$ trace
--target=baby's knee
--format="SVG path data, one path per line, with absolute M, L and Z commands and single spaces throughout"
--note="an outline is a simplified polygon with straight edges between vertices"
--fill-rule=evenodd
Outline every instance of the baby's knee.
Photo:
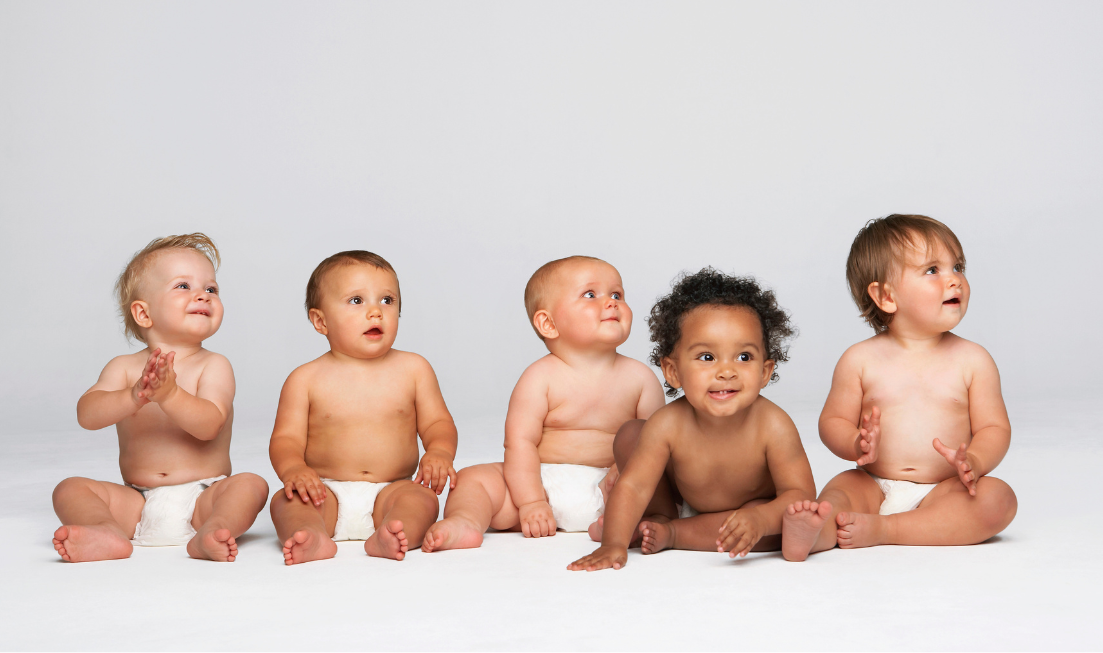
M 428 512 L 436 513 L 439 509 L 439 498 L 434 491 L 419 484 L 412 483 L 402 492 L 408 497 L 406 500 L 416 504 L 420 508 Z
M 1000 479 L 992 477 L 983 477 L 977 484 L 977 498 L 982 504 L 981 516 L 986 526 L 994 533 L 999 533 L 1011 523 L 1017 512 L 1017 498 L 1011 487 L 1005 482 Z
M 258 506 L 263 506 L 268 496 L 269 488 L 268 484 L 263 478 L 256 474 L 246 472 L 237 474 L 225 480 L 232 481 L 235 488 L 241 488 L 241 491 L 249 493 L 255 498 Z M 282 492 L 278 492 L 277 495 L 282 495 Z
M 60 503 L 63 503 L 76 492 L 83 492 L 89 490 L 95 491 L 92 486 L 97 482 L 91 479 L 80 477 L 71 477 L 63 480 L 56 486 L 52 494 L 53 505 L 56 506 Z
M 614 439 L 613 444 L 614 455 L 617 462 L 618 466 L 623 466 L 634 451 L 638 443 L 641 431 L 647 420 L 639 419 L 635 419 L 624 423 L 618 430 Z
M 479 483 L 485 487 L 499 480 L 504 484 L 504 473 L 493 464 L 480 464 L 463 468 L 457 474 L 457 488 L 462 484 L 468 484 Z

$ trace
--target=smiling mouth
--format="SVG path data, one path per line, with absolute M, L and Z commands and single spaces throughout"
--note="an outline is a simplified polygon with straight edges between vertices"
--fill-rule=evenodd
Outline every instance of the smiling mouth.
M 736 395 L 738 390 L 728 390 L 708 391 L 709 396 L 715 399 L 726 399 L 732 397 Z
M 202 311 L 196 311 L 192 313 L 192 314 L 205 316 L 210 317 L 210 313 L 207 311 L 200 310 Z

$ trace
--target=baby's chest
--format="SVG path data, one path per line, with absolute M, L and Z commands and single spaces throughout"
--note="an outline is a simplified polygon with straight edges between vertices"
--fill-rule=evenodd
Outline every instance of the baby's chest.
M 968 406 L 968 390 L 962 370 L 931 366 L 916 366 L 886 363 L 868 371 L 863 378 L 863 403 L 867 405 L 897 405 L 904 404 L 946 406 Z
M 615 433 L 624 422 L 635 418 L 635 410 L 638 399 L 621 389 L 615 388 L 576 388 L 569 392 L 549 393 L 549 411 L 544 421 L 546 428 L 593 428 Z
M 695 498 L 699 501 L 712 497 L 722 503 L 742 497 L 744 501 L 774 489 L 767 465 L 764 452 L 753 446 L 734 447 L 720 447 L 707 450 L 697 449 L 672 453 L 670 467 L 676 483 L 683 496 Z
M 310 402 L 310 421 L 322 423 L 365 423 L 402 422 L 416 419 L 414 393 L 412 388 L 382 385 L 365 387 L 361 385 L 345 384 L 333 382 L 311 393 Z

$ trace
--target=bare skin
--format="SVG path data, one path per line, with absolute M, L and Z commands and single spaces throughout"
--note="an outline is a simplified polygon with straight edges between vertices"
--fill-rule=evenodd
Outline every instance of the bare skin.
M 331 351 L 293 371 L 282 389 L 269 455 L 284 488 L 272 497 L 271 512 L 284 552 L 286 565 L 333 557 L 338 549 L 332 539 L 337 519 L 338 498 L 329 493 L 320 479 L 392 483 L 378 494 L 372 515 L 376 530 L 364 544 L 367 555 L 403 560 L 413 541 L 415 549 L 438 514 L 437 497 L 446 485 L 456 486 L 453 464 L 458 436 L 430 364 L 417 354 L 392 349 L 398 326 L 398 282 L 391 271 L 355 261 L 332 269 L 321 279 L 322 305 L 309 311 L 314 328 L 329 340 Z M 419 461 L 417 440 L 420 434 L 426 452 Z
M 540 479 L 540 463 L 565 463 L 612 469 L 604 482 L 605 491 L 616 479 L 612 442 L 619 427 L 627 421 L 647 417 L 664 404 L 661 388 L 652 372 L 643 364 L 615 352 L 630 334 L 632 313 L 625 300 L 620 276 L 616 269 L 601 261 L 572 259 L 561 266 L 550 283 L 545 299 L 547 306 L 536 311 L 532 323 L 551 352 L 525 370 L 511 395 L 505 426 L 505 462 L 479 465 L 460 470 L 458 486 L 449 495 L 442 520 L 433 526 L 425 536 L 423 551 L 479 547 L 487 529 L 521 531 L 525 537 L 554 536 L 557 526 Z
M 970 292 L 959 257 L 942 245 L 931 251 L 919 246 L 908 248 L 890 282 L 870 284 L 869 294 L 883 311 L 894 315 L 887 331 L 849 348 L 838 363 L 819 423 L 821 439 L 835 454 L 860 466 L 831 479 L 815 503 L 792 507 L 786 517 L 784 556 L 789 560 L 802 561 L 810 554 L 838 546 L 850 548 L 881 544 L 960 545 L 980 543 L 1005 529 L 1015 515 L 1018 501 L 1007 483 L 986 475 L 998 465 L 1009 447 L 1011 432 L 994 360 L 982 347 L 950 333 L 966 313 Z M 871 476 L 937 485 L 913 511 L 887 516 L 877 514 L 885 496 Z
M 814 480 L 795 426 L 783 410 L 758 393 L 769 383 L 775 361 L 765 358 L 759 316 L 747 308 L 705 305 L 691 310 L 682 319 L 681 336 L 671 355 L 661 362 L 669 386 L 683 389 L 686 395 L 658 410 L 646 423 L 627 423 L 617 435 L 617 455 L 630 455 L 610 496 L 599 549 L 567 566 L 569 570 L 621 569 L 627 561 L 627 550 L 638 524 L 644 553 L 654 553 L 669 548 L 726 552 L 733 557 L 761 550 L 776 550 L 780 544 L 782 514 L 790 503 L 815 496 Z M 701 514 L 678 520 L 675 501 L 681 499 Z
M 202 348 L 202 341 L 218 330 L 223 312 L 211 263 L 205 256 L 191 249 L 170 249 L 155 253 L 139 288 L 143 299 L 134 301 L 130 308 L 148 346 L 144 351 L 112 358 L 97 381 L 77 402 L 78 422 L 87 429 L 100 429 L 114 424 L 118 434 L 122 477 L 126 483 L 149 488 L 181 484 L 232 473 L 229 455 L 235 386 L 232 368 L 225 357 Z M 54 547 L 66 562 L 124 558 L 132 553 L 131 539 L 145 502 L 140 492 L 121 484 L 70 477 L 56 487 L 53 497 L 55 510 L 64 525 L 54 533 Z M 186 546 L 191 557 L 230 562 L 237 557 L 236 538 L 247 530 L 262 507 L 268 491 L 266 481 L 253 474 L 239 474 L 207 487 L 197 502 L 191 523 L 198 533 Z

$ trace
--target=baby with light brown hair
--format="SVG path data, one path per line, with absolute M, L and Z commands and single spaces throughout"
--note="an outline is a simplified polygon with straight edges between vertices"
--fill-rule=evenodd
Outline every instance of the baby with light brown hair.
M 74 477 L 62 481 L 52 494 L 55 511 L 64 524 L 54 532 L 54 547 L 65 561 L 76 562 L 130 557 L 134 544 L 151 546 L 185 544 L 191 557 L 233 562 L 238 554 L 236 539 L 251 526 L 267 497 L 267 483 L 254 473 L 231 475 L 230 444 L 235 386 L 232 368 L 226 358 L 202 347 L 203 341 L 216 333 L 224 314 L 214 270 L 221 260 L 215 245 L 202 233 L 157 238 L 133 256 L 116 283 L 116 294 L 127 335 L 147 344 L 145 350 L 112 358 L 97 381 L 78 401 L 77 420 L 85 429 L 96 430 L 115 424 L 120 446 L 119 462 L 124 484 Z
M 423 551 L 479 547 L 487 529 L 521 531 L 525 537 L 553 536 L 557 529 L 586 532 L 604 512 L 604 498 L 616 475 L 612 441 L 619 427 L 629 420 L 645 419 L 664 405 L 663 392 L 653 372 L 644 364 L 616 352 L 629 336 L 633 319 L 618 270 L 603 260 L 584 256 L 574 256 L 549 262 L 536 271 L 525 288 L 525 306 L 531 325 L 550 352 L 527 368 L 513 390 L 506 417 L 504 462 L 471 466 L 460 471 L 456 488 L 450 493 L 442 519 L 425 534 Z

